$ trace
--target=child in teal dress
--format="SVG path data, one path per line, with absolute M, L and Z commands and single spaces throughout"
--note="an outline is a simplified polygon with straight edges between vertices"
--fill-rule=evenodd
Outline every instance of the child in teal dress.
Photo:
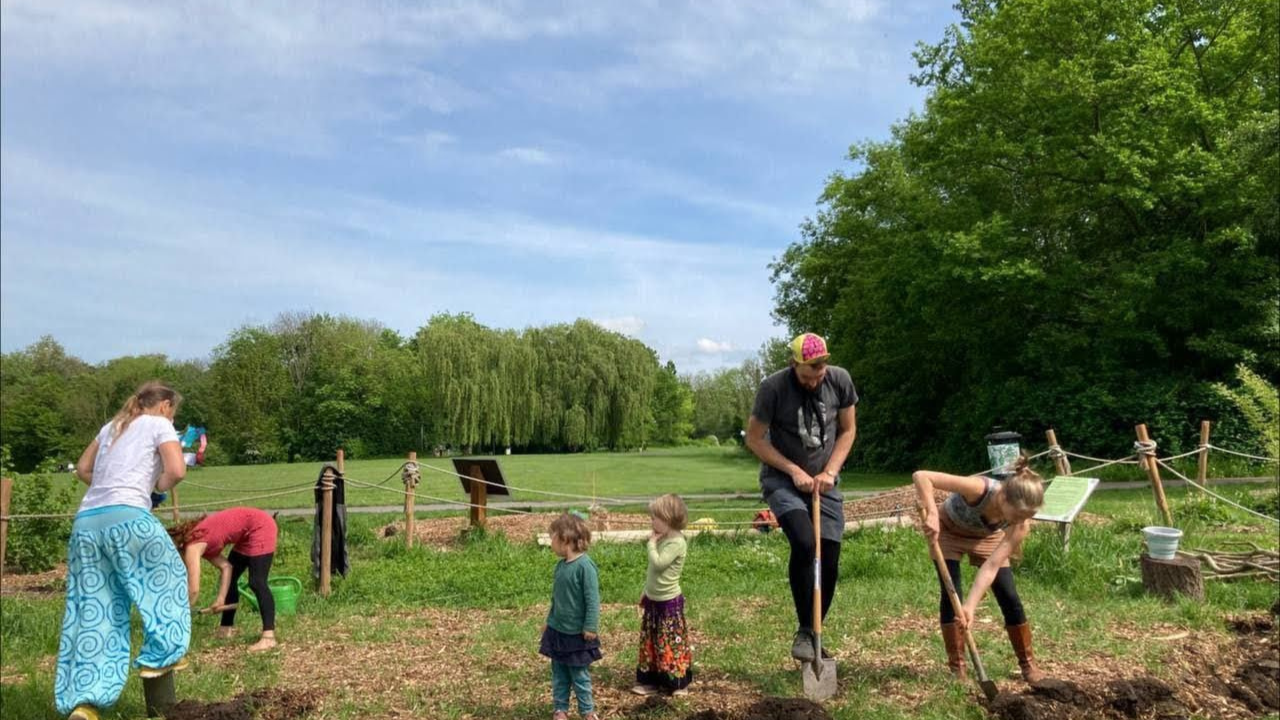
M 580 517 L 565 513 L 551 523 L 550 532 L 552 549 L 561 559 L 555 566 L 552 603 L 541 640 L 539 653 L 551 659 L 553 707 L 553 720 L 568 720 L 571 691 L 577 698 L 579 712 L 583 720 L 600 720 L 594 709 L 589 665 L 602 658 L 598 636 L 600 603 L 598 572 L 595 564 L 586 553 L 591 539 L 590 529 Z

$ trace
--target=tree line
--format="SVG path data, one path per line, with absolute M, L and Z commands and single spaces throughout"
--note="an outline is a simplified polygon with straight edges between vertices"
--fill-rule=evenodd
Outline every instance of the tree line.
M 27 472 L 46 460 L 71 462 L 141 382 L 155 377 L 169 382 L 185 396 L 176 423 L 180 429 L 189 423 L 208 427 L 212 464 L 326 459 L 340 446 L 352 457 L 396 456 L 412 450 L 427 454 L 441 448 L 457 452 L 628 450 L 651 445 L 679 445 L 698 439 L 735 437 L 744 424 L 763 363 L 754 357 L 739 367 L 684 377 L 643 343 L 584 320 L 517 331 L 484 327 L 467 314 L 437 315 L 408 338 L 373 321 L 319 314 L 285 313 L 268 325 L 239 327 L 204 360 L 173 360 L 162 355 L 125 356 L 93 365 L 68 354 L 56 340 L 47 336 L 29 347 L 0 356 L 0 438 L 15 469 Z

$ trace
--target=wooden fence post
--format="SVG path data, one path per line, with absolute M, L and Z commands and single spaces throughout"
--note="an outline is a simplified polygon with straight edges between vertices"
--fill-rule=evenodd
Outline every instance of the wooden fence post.
M 1146 470 L 1151 482 L 1157 506 L 1160 511 L 1167 526 L 1172 527 L 1173 523 L 1161 479 L 1157 460 L 1155 454 L 1147 455 L 1145 451 L 1139 450 L 1139 462 Z M 1147 426 L 1139 423 L 1135 428 L 1139 443 L 1144 445 L 1150 442 Z
M 1051 451 L 1057 472 L 1060 477 L 1069 476 L 1071 472 L 1069 459 L 1062 452 L 1057 439 L 1055 430 L 1051 428 L 1046 431 L 1046 439 Z M 1064 551 L 1068 551 L 1072 527 L 1072 523 L 1059 523 L 1059 532 Z M 1058 452 L 1052 452 L 1056 447 Z
M 9 478 L 0 478 L 0 577 L 2 577 L 4 570 L 9 522 L 8 516 L 10 508 L 13 480 Z
M 322 525 L 321 540 L 319 592 L 321 596 L 326 597 L 331 593 L 332 540 L 333 535 L 332 518 L 334 506 L 333 493 L 335 486 L 334 479 L 330 476 L 322 485 Z M 340 475 L 344 472 L 344 453 L 343 449 L 338 449 L 336 461 L 337 470 Z
M 1059 451 L 1053 454 L 1053 458 L 1057 472 L 1060 476 L 1071 475 L 1071 470 L 1069 458 L 1062 452 L 1057 440 L 1055 430 L 1051 428 L 1046 431 L 1046 438 L 1051 450 L 1056 447 Z
M 408 455 L 408 465 L 405 471 L 412 471 L 414 475 L 406 475 L 405 489 L 406 493 L 404 506 L 405 510 L 406 548 L 412 548 L 414 543 L 415 525 L 415 494 L 417 466 L 417 451 L 410 451 Z
M 486 511 L 487 507 L 487 486 L 484 482 L 481 468 L 477 464 L 469 467 L 470 485 L 470 523 L 472 528 L 484 529 L 487 525 Z
M 1198 457 L 1198 481 L 1200 485 L 1207 487 L 1208 481 L 1207 474 L 1208 470 L 1209 450 L 1209 442 L 1211 423 L 1207 420 L 1202 420 L 1200 427 L 1200 453 Z

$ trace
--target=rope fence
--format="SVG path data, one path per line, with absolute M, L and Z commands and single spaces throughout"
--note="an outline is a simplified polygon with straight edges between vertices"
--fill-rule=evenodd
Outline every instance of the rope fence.
M 1260 456 L 1240 452 L 1226 449 L 1215 445 L 1205 445 L 1206 448 L 1232 455 L 1269 463 L 1280 463 L 1280 458 Z
M 290 489 L 275 492 L 252 495 L 225 500 L 213 501 L 190 505 L 184 505 L 182 510 L 191 510 L 212 507 L 234 505 L 248 501 L 259 500 L 295 494 L 316 489 L 313 483 L 307 483 L 306 485 L 294 486 Z M 38 514 L 10 514 L 0 515 L 0 520 L 56 519 L 74 519 L 78 513 L 70 513 Z M 169 511 L 166 509 L 153 508 L 151 512 L 157 514 Z
M 1191 479 L 1174 468 L 1163 460 L 1157 458 L 1156 462 L 1190 485 L 1223 502 L 1239 509 L 1245 512 L 1280 525 L 1280 518 L 1275 518 L 1259 512 L 1226 498 Z
M 1157 445 L 1154 441 L 1134 442 L 1135 454 L 1117 459 L 1098 458 L 1067 450 L 1057 444 L 1026 458 L 1031 461 L 1047 456 L 1055 459 L 1063 456 L 1100 463 L 1070 472 L 1066 476 L 1080 476 L 1113 465 L 1139 465 L 1142 461 L 1135 458 L 1156 457 Z M 359 487 L 388 491 L 403 496 L 410 493 L 385 485 L 395 477 L 408 478 L 415 488 L 420 481 L 422 469 L 493 487 L 501 485 L 481 478 L 476 478 L 430 464 L 407 461 L 399 465 L 382 480 L 375 482 L 359 481 L 349 477 L 345 480 Z M 315 489 L 315 485 L 309 482 L 303 485 L 284 485 L 266 489 L 264 493 L 182 506 L 183 511 L 235 505 L 244 502 L 281 497 Z M 589 501 L 595 504 L 624 505 L 643 504 L 648 498 L 622 498 L 555 491 L 509 485 L 503 486 L 510 491 L 543 496 Z M 1173 468 L 1167 463 L 1201 454 L 1205 449 L 1262 462 L 1280 462 L 1275 458 L 1234 451 L 1215 445 L 1207 445 L 1202 448 L 1163 458 L 1156 458 L 1159 464 L 1195 488 L 1207 491 L 1205 487 Z M 0 520 L 73 519 L 77 513 L 56 513 L 2 514 Z M 479 506 L 468 502 L 414 493 L 418 497 L 440 503 L 470 508 Z M 698 508 L 697 512 L 730 512 L 751 511 L 753 508 L 733 507 Z M 184 480 L 181 485 L 216 491 L 232 488 Z M 491 511 L 512 513 L 529 512 L 510 508 L 486 506 Z M 969 476 L 976 477 L 999 471 L 1002 467 L 992 467 Z M 1210 492 L 1214 496 L 1253 514 L 1257 513 Z M 1270 520 L 1276 519 L 1265 515 L 1260 516 Z
M 1099 458 L 1064 449 L 1052 434 L 1047 449 L 1027 457 L 1028 462 L 1049 456 L 1058 467 L 1058 476 L 1083 476 L 1114 465 L 1140 466 L 1148 472 L 1157 495 L 1157 503 L 1169 517 L 1157 469 L 1163 468 L 1187 484 L 1232 507 L 1256 517 L 1279 524 L 1280 519 L 1259 512 L 1221 495 L 1176 469 L 1173 462 L 1195 456 L 1199 456 L 1201 480 L 1205 480 L 1208 454 L 1215 452 L 1263 463 L 1280 463 L 1277 458 L 1231 450 L 1208 442 L 1208 422 L 1202 424 L 1200 442 L 1197 449 L 1162 458 L 1158 456 L 1158 443 L 1145 437 L 1145 426 L 1141 426 L 1140 437 L 1133 445 L 1134 453 L 1118 459 Z M 479 503 L 422 494 L 417 491 L 422 479 L 422 470 L 523 494 L 590 502 L 592 508 L 645 504 L 652 498 L 623 498 L 505 485 L 425 463 L 418 463 L 414 454 L 378 482 L 369 482 L 342 475 L 342 454 L 340 450 L 336 471 L 343 480 L 355 487 L 392 493 L 406 498 L 406 515 L 413 515 L 413 501 L 418 498 L 474 512 L 491 512 L 512 515 L 538 515 L 534 510 L 489 505 L 482 492 Z M 178 511 L 223 507 L 333 488 L 333 482 L 284 485 L 268 488 L 262 492 L 226 499 L 208 501 L 170 509 L 153 509 L 152 513 L 173 512 L 176 521 Z M 56 519 L 74 519 L 77 513 L 8 513 L 10 481 L 5 480 L 4 508 L 0 508 L 0 525 L 7 533 L 9 521 Z M 846 516 L 846 520 L 894 517 L 913 512 L 912 508 L 897 507 L 883 510 Z M 759 507 L 712 506 L 693 510 L 698 513 L 717 513 L 758 512 Z M 187 480 L 180 485 L 212 491 L 230 491 L 232 487 Z M 647 518 L 608 517 L 606 523 L 622 525 L 649 525 Z M 716 527 L 740 527 L 759 526 L 759 520 L 747 521 L 713 520 Z M 1071 472 L 1068 457 L 1096 464 Z M 1005 468 L 992 467 L 969 476 L 987 475 Z M 387 485 L 396 476 L 401 479 L 404 489 Z M 5 543 L 0 541 L 0 554 Z

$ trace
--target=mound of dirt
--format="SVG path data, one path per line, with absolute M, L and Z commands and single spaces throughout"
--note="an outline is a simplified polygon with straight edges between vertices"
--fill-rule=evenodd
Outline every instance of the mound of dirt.
M 1228 621 L 1228 625 L 1238 636 L 1226 646 L 1211 652 L 1194 644 L 1188 645 L 1186 663 L 1175 658 L 1168 664 L 1180 674 L 1170 683 L 1145 675 L 1104 681 L 1091 679 L 1097 674 L 1086 675 L 1079 682 L 1051 679 L 1037 683 L 1025 691 L 1011 693 L 1007 687 L 987 708 L 991 715 L 1002 720 L 1069 720 L 1088 718 L 1183 720 L 1194 715 L 1230 718 L 1251 718 L 1280 711 L 1280 638 L 1276 632 L 1276 621 L 1268 614 L 1256 614 Z
M 881 516 L 904 515 L 913 519 L 917 517 L 917 492 L 914 486 L 908 486 L 859 499 L 846 501 L 843 507 L 845 519 L 850 520 Z M 940 503 L 948 497 L 951 493 L 935 490 L 935 501 Z
M 465 544 L 464 537 L 469 525 L 468 517 L 446 517 L 442 518 L 418 518 L 415 524 L 415 540 L 418 545 L 443 549 L 454 548 Z M 538 534 L 546 532 L 552 520 L 558 516 L 554 513 L 516 514 L 503 515 L 494 513 L 488 520 L 489 531 L 503 533 L 513 542 L 527 542 L 535 540 Z M 403 519 L 377 529 L 378 537 L 385 539 L 393 538 L 400 542 L 405 528 Z M 605 529 L 594 523 L 589 523 L 593 530 Z
M 828 720 L 832 718 L 823 707 L 808 700 L 784 698 L 764 698 L 744 708 L 736 710 L 704 710 L 688 716 L 684 720 Z
M 302 691 L 268 688 L 243 693 L 230 700 L 220 702 L 204 703 L 192 700 L 185 700 L 178 703 L 165 714 L 166 720 L 293 720 L 305 717 L 315 709 L 321 694 L 315 690 Z
M 1049 679 L 1033 684 L 1029 692 L 1001 694 L 990 706 L 991 713 L 1002 720 L 1055 720 L 1076 718 L 1122 717 L 1126 718 L 1153 717 L 1163 720 L 1185 719 L 1190 715 L 1189 711 L 1173 698 L 1173 690 L 1156 678 L 1142 676 L 1128 680 L 1113 681 L 1106 688 L 1086 689 L 1073 682 Z
M 1231 630 L 1240 635 L 1246 635 L 1255 634 L 1266 635 L 1274 633 L 1276 629 L 1276 619 L 1266 615 L 1253 615 L 1240 618 L 1234 618 L 1227 621 L 1227 625 Z
M 1116 680 L 1109 684 L 1109 707 L 1124 717 L 1137 718 L 1149 708 L 1154 708 L 1159 704 L 1173 699 L 1174 691 L 1168 685 L 1157 679 L 1146 676 L 1141 676 L 1127 680 Z
M 22 574 L 14 573 L 8 567 L 3 583 L 0 583 L 0 594 L 7 595 L 25 595 L 35 597 L 52 597 L 66 593 L 66 567 L 64 563 L 51 570 L 40 573 Z
M 1245 704 L 1251 710 L 1259 713 L 1280 710 L 1280 661 L 1275 657 L 1270 658 L 1256 658 L 1242 665 L 1237 671 L 1234 682 L 1227 683 L 1233 697 Z

